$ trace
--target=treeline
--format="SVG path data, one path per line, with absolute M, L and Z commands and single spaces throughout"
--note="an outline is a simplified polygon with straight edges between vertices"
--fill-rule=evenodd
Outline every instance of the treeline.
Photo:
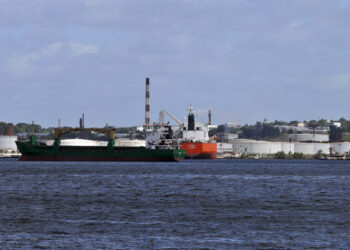
M 13 124 L 14 128 L 14 132 L 15 134 L 22 133 L 31 133 L 33 128 L 32 124 L 24 123 L 16 123 L 18 124 Z M 42 133 L 46 132 L 49 133 L 54 130 L 52 128 L 48 128 L 46 129 L 39 125 L 35 124 L 34 125 L 34 132 L 37 133 Z M 8 123 L 4 122 L 0 122 L 0 134 L 3 135 L 6 133 L 6 129 L 8 125 Z
M 256 124 L 252 125 L 247 124 L 241 127 L 238 132 L 240 138 L 255 139 L 278 139 L 285 134 L 294 133 L 293 130 L 281 130 L 275 127 L 276 125 L 291 126 L 296 126 L 300 121 L 295 120 L 288 122 L 275 120 L 274 122 L 264 123 L 260 122 L 256 122 Z M 329 131 L 330 141 L 333 142 L 344 141 L 344 136 L 343 133 L 350 133 L 350 121 L 342 117 L 337 121 L 332 120 L 328 121 L 324 119 L 305 121 L 301 121 L 306 125 L 304 126 L 312 128 L 319 127 L 323 127 L 321 128 L 329 127 Z M 332 126 L 333 122 L 340 122 L 341 126 L 340 128 L 333 125 Z M 350 138 L 345 138 L 347 140 Z
M 281 151 L 280 151 L 275 154 L 274 153 L 274 158 L 277 159 L 304 159 L 307 157 L 302 153 L 298 153 L 296 152 L 292 154 L 290 151 L 287 155 L 285 152 Z
M 21 122 L 22 123 L 13 124 L 14 130 L 14 134 L 31 134 L 34 126 L 34 134 L 48 134 L 40 137 L 51 139 L 55 138 L 54 137 L 54 129 L 56 128 L 51 127 L 45 128 L 40 125 L 36 124 L 33 125 L 29 123 L 25 123 Z M 79 132 L 74 133 L 74 132 L 62 135 L 62 138 L 78 138 L 82 135 L 85 139 L 100 140 L 109 139 L 105 136 L 102 136 L 99 134 L 90 131 L 86 131 L 82 134 Z M 143 136 L 143 132 L 136 131 L 136 127 L 121 127 L 116 129 L 116 133 L 127 134 L 134 132 L 134 138 L 140 138 Z M 0 122 L 0 135 L 5 135 L 8 123 L 4 122 Z M 107 123 L 104 127 L 110 127 Z
M 264 123 L 258 122 L 254 125 L 245 125 L 240 128 L 241 133 L 240 134 L 240 138 L 255 139 L 272 139 L 279 138 L 281 135 L 281 131 L 273 125 L 269 123 Z

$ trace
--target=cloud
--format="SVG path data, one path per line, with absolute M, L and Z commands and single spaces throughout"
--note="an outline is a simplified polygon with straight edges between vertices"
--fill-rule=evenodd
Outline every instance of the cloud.
M 28 73 L 34 69 L 36 64 L 37 63 L 47 57 L 49 57 L 53 56 L 62 48 L 63 44 L 61 43 L 53 43 L 55 44 L 51 44 L 40 50 L 23 55 L 14 54 L 13 56 L 8 59 L 7 65 L 8 69 L 11 73 L 16 75 L 20 72 L 24 73 L 24 74 Z
M 69 44 L 69 46 L 73 54 L 73 55 L 78 56 L 86 54 L 95 54 L 99 52 L 99 48 L 97 46 L 89 45 L 73 42 Z
M 145 76 L 151 77 L 151 95 L 152 109 L 157 117 L 157 110 L 165 108 L 179 118 L 187 115 L 187 107 L 191 104 L 204 110 L 210 106 L 215 113 L 213 122 L 226 122 L 224 116 L 231 120 L 238 117 L 241 122 L 253 122 L 266 116 L 270 119 L 306 119 L 316 113 L 331 117 L 335 114 L 324 100 L 339 102 L 339 106 L 347 106 L 346 98 L 339 98 L 337 92 L 346 93 L 349 86 L 350 30 L 348 29 L 350 5 L 344 0 L 292 1 L 196 0 L 132 0 L 128 1 L 114 0 L 54 0 L 50 1 L 34 0 L 0 0 L 0 72 L 2 76 L 1 91 L 7 95 L 24 91 L 29 101 L 35 103 L 42 95 L 60 106 L 48 104 L 48 110 L 63 110 L 72 117 L 82 109 L 88 111 L 92 119 L 114 124 L 113 119 L 117 119 L 126 124 L 135 124 L 143 121 L 143 85 Z M 106 118 L 107 114 L 100 111 L 112 104 L 114 108 L 112 118 Z M 9 101 L 17 111 L 22 109 L 16 103 Z M 65 101 L 60 96 L 75 96 Z M 55 116 L 48 113 L 47 119 L 54 120 Z M 312 109 L 306 109 L 312 101 Z M 9 112 L 5 117 L 17 112 Z
M 8 70 L 11 75 L 18 77 L 28 77 L 33 74 L 43 74 L 47 73 L 51 76 L 52 74 L 57 73 L 64 67 L 64 62 L 66 62 L 61 59 L 67 60 L 71 57 L 76 57 L 91 54 L 95 54 L 99 51 L 98 47 L 93 45 L 85 44 L 74 42 L 67 43 L 61 42 L 55 42 L 33 52 L 22 54 L 18 52 L 13 52 L 13 55 L 8 59 L 6 64 Z M 56 59 L 60 59 L 62 61 L 57 61 Z

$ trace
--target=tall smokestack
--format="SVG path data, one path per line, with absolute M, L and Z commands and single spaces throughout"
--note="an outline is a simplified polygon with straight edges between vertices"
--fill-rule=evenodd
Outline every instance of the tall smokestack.
M 85 128 L 85 121 L 84 112 L 82 115 L 82 128 Z
M 146 78 L 146 94 L 145 111 L 145 125 L 150 125 L 150 103 L 149 98 L 150 100 L 149 82 L 149 78 Z
M 208 125 L 211 125 L 212 115 L 211 110 L 209 110 L 208 113 Z
M 84 127 L 84 121 L 85 123 L 84 113 L 83 113 L 81 118 L 79 120 L 79 126 L 82 130 Z M 85 138 L 85 134 L 84 131 L 80 131 L 80 139 L 84 139 Z
M 14 125 L 12 123 L 8 123 L 6 127 L 5 135 L 9 136 L 13 136 L 14 134 Z

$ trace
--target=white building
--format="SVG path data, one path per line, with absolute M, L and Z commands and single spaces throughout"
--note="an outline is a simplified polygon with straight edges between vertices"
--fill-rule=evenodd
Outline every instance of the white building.
M 341 122 L 333 122 L 332 125 L 334 125 L 336 127 L 340 128 L 341 126 Z

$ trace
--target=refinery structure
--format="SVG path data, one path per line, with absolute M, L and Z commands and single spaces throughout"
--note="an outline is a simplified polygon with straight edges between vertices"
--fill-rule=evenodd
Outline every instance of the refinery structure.
M 329 131 L 329 127 L 322 127 L 316 128 L 311 126 L 309 127 L 304 124 L 300 124 L 293 126 L 288 126 L 272 125 L 281 131 L 286 131 L 287 128 L 290 133 L 282 135 L 279 139 L 270 140 L 239 138 L 239 133 L 228 133 L 230 124 L 218 125 L 218 154 L 220 158 L 226 158 L 248 156 L 252 156 L 256 158 L 270 156 L 282 152 L 286 154 L 302 154 L 308 156 L 313 156 L 321 152 L 325 154 L 348 155 L 350 151 L 350 142 L 346 141 L 330 141 Z M 332 122 L 328 121 L 329 125 L 341 128 L 340 122 Z M 238 126 L 236 130 L 240 131 Z
M 165 148 L 163 149 L 177 148 L 186 150 L 187 158 L 194 159 L 239 158 L 251 157 L 258 158 L 270 157 L 280 152 L 287 154 L 302 154 L 308 156 L 313 156 L 321 152 L 330 155 L 345 155 L 350 156 L 350 137 L 345 141 L 340 138 L 335 140 L 330 137 L 330 127 L 341 130 L 342 123 L 335 121 L 326 121 L 322 126 L 316 122 L 299 122 L 284 124 L 278 124 L 270 123 L 265 119 L 261 124 L 279 131 L 281 136 L 273 138 L 247 138 L 242 131 L 244 127 L 231 123 L 212 125 L 212 111 L 208 109 L 208 117 L 206 122 L 198 122 L 192 105 L 189 106 L 187 118 L 181 121 L 166 109 L 159 109 L 159 118 L 157 122 L 150 122 L 150 79 L 146 77 L 145 100 L 145 116 L 143 126 L 132 127 L 127 133 L 115 133 L 115 146 L 122 147 L 144 147 L 156 149 Z M 18 156 L 16 141 L 34 134 L 34 127 L 30 133 L 15 133 L 14 124 L 8 123 L 0 138 L 0 157 L 11 155 Z M 86 138 L 85 121 L 85 114 L 79 120 L 79 133 L 76 138 L 61 138 L 61 146 L 107 147 L 109 141 L 97 139 L 99 135 L 95 135 L 96 139 Z M 40 133 L 36 133 L 39 142 L 49 146 L 54 144 L 54 138 L 40 138 Z M 172 124 L 164 119 L 171 118 Z M 58 128 L 62 127 L 59 119 Z M 138 137 L 134 138 L 136 133 Z

